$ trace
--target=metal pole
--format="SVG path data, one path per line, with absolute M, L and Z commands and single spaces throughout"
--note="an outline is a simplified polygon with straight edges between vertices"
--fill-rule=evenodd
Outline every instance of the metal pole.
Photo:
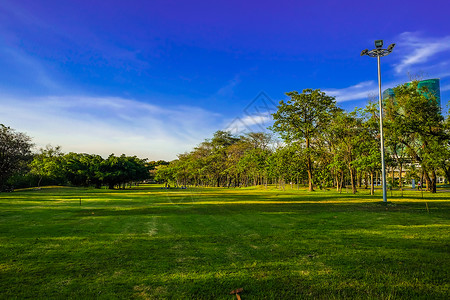
M 381 146 L 380 144 L 381 152 L 382 169 L 383 201 L 383 202 L 387 202 L 386 180 L 385 168 L 384 149 L 383 123 L 383 113 L 382 102 L 381 85 L 381 81 L 380 60 L 380 56 L 378 55 L 377 54 L 378 72 L 379 96 L 379 100 L 380 120 L 380 140 Z

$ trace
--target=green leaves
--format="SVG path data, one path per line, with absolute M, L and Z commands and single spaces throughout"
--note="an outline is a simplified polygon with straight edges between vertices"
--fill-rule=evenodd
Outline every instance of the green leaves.
M 123 154 L 119 157 L 115 156 L 112 153 L 107 159 L 101 162 L 99 169 L 101 176 L 102 182 L 108 185 L 111 190 L 114 186 L 119 185 L 119 186 L 131 182 L 141 181 L 149 178 L 148 168 L 146 164 L 145 160 L 140 159 L 135 156 L 130 157 Z
M 281 137 L 287 144 L 296 143 L 304 145 L 306 155 L 309 186 L 311 192 L 313 189 L 314 156 L 318 156 L 320 150 L 321 140 L 323 140 L 325 131 L 334 113 L 340 110 L 336 105 L 334 97 L 328 96 L 319 90 L 306 89 L 300 94 L 296 91 L 285 94 L 291 98 L 286 102 L 280 101 L 277 112 L 272 115 L 275 121 L 272 130 L 280 134 Z
M 277 112 L 272 115 L 275 121 L 272 130 L 278 133 L 286 142 L 301 141 L 305 139 L 311 139 L 319 137 L 330 120 L 332 111 L 338 110 L 335 102 L 334 97 L 328 96 L 319 90 L 305 89 L 300 95 L 296 90 L 285 94 L 291 98 L 286 102 L 280 101 Z
M 436 169 L 441 168 L 445 171 L 448 164 L 449 142 L 449 135 L 445 128 L 444 118 L 435 95 L 429 92 L 426 87 L 419 87 L 419 81 L 413 81 L 413 82 L 401 85 L 393 89 L 395 96 L 385 100 L 386 122 L 386 135 L 387 145 L 390 147 L 392 155 L 398 157 L 398 152 L 402 147 L 406 147 L 406 151 L 413 160 L 420 164 L 427 183 L 427 187 L 431 192 L 436 192 Z
M 24 171 L 27 169 L 27 165 L 31 158 L 31 149 L 33 145 L 30 137 L 23 133 L 17 132 L 9 127 L 0 124 L 0 192 L 2 189 L 9 177 L 16 173 Z
M 52 179 L 60 179 L 64 177 L 63 154 L 60 146 L 52 147 L 51 145 L 47 145 L 45 148 L 41 148 L 38 154 L 34 156 L 33 160 L 30 165 L 31 169 L 31 173 L 39 176 L 40 177 L 38 185 L 39 186 L 42 179 L 45 177 Z

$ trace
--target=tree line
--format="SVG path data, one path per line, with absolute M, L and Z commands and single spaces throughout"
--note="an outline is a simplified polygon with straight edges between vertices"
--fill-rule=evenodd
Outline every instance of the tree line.
M 175 186 L 211 186 L 234 187 L 274 184 L 284 190 L 285 184 L 306 184 L 311 192 L 317 188 L 334 187 L 339 191 L 348 185 L 355 194 L 358 188 L 363 186 L 374 191 L 375 179 L 381 170 L 380 155 L 379 110 L 376 102 L 371 102 L 364 108 L 348 112 L 338 107 L 334 98 L 319 90 L 306 89 L 301 92 L 287 92 L 288 100 L 279 102 L 276 112 L 272 115 L 274 122 L 270 132 L 251 132 L 237 137 L 226 131 L 217 131 L 211 139 L 207 139 L 189 152 L 178 155 L 178 159 L 169 163 L 164 161 L 148 162 L 135 156 L 116 156 L 112 154 L 105 159 L 98 155 L 71 152 L 66 154 L 58 147 L 47 146 L 36 153 L 32 152 L 33 145 L 31 138 L 0 123 L 0 189 L 5 190 L 15 187 L 35 186 L 51 184 L 71 184 L 77 186 L 87 186 L 115 188 L 149 179 Z M 402 188 L 405 180 L 415 179 L 425 181 L 428 191 L 436 192 L 437 176 L 445 176 L 448 183 L 450 176 L 450 118 L 444 117 L 434 95 L 424 87 L 418 88 L 418 80 L 394 88 L 394 97 L 385 98 L 383 103 L 384 113 L 383 119 L 387 167 L 390 171 L 390 185 Z M 405 169 L 408 178 L 402 178 Z M 398 179 L 393 173 L 397 169 Z
M 319 90 L 305 89 L 302 93 L 294 92 L 287 93 L 288 101 L 280 101 L 276 111 L 273 115 L 274 123 L 270 129 L 272 133 L 252 132 L 237 137 L 226 131 L 217 131 L 211 139 L 207 139 L 189 152 L 182 154 L 168 165 L 158 166 L 155 178 L 169 185 L 184 186 L 188 185 L 234 187 L 274 184 L 283 189 L 287 182 L 291 185 L 305 183 L 312 192 L 315 188 L 334 187 L 339 191 L 348 184 L 355 194 L 358 187 L 370 188 L 373 195 L 376 175 L 381 173 L 379 119 L 379 106 L 371 102 L 363 109 L 347 112 L 338 107 L 334 98 Z M 437 176 L 445 176 L 448 183 L 450 176 L 450 125 L 449 116 L 445 119 L 435 96 L 424 87 L 418 88 L 418 80 L 408 84 L 400 85 L 394 88 L 395 97 L 390 97 L 383 100 L 384 113 L 383 118 L 385 146 L 387 168 L 390 172 L 390 186 L 397 186 L 402 190 L 405 179 L 424 180 L 429 191 L 436 192 Z M 402 178 L 403 171 L 407 171 L 407 178 Z M 279 136 L 278 140 L 272 139 L 275 134 Z
M 112 154 L 104 160 L 100 155 L 81 153 L 63 153 L 60 147 L 45 146 L 36 153 L 32 153 L 33 144 L 30 137 L 23 133 L 18 132 L 0 123 L 0 191 L 8 191 L 16 188 L 58 184 L 57 185 L 69 184 L 75 186 L 92 186 L 98 188 L 105 186 L 111 189 L 116 188 L 125 188 L 126 185 L 151 179 L 151 172 L 157 165 L 167 163 L 163 161 L 152 162 L 133 156 L 116 156 Z

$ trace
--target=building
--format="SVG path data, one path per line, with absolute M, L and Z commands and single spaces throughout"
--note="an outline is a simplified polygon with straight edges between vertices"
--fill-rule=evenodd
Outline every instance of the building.
M 418 82 L 418 88 L 419 92 L 423 93 L 422 87 L 423 88 L 425 87 L 427 92 L 423 95 L 428 99 L 432 95 L 436 100 L 440 108 L 441 107 L 440 86 L 440 79 L 428 79 L 424 80 Z M 391 98 L 395 98 L 394 88 L 389 88 L 384 90 L 382 94 L 383 99 Z M 396 168 L 388 173 L 388 176 L 392 177 L 392 176 L 396 179 L 400 178 L 399 174 L 400 172 L 398 168 Z M 405 163 L 405 167 L 415 165 L 416 170 L 420 170 L 420 165 L 411 161 Z M 437 178 L 437 183 L 444 183 L 446 178 L 439 176 Z M 405 178 L 406 176 L 406 168 L 402 170 L 402 177 Z M 408 85 L 411 83 L 407 83 Z
M 432 95 L 436 98 L 436 100 L 439 106 L 441 106 L 440 87 L 440 79 L 429 79 L 425 80 L 419 81 L 418 86 L 419 91 L 422 91 L 423 86 L 424 87 L 429 91 L 425 94 L 425 97 L 429 97 L 427 96 Z M 395 94 L 393 89 L 391 88 L 387 88 L 389 89 L 384 90 L 382 95 L 383 99 L 385 99 L 389 97 L 395 97 Z M 411 83 L 407 83 L 408 85 Z
M 382 94 L 382 98 L 384 99 L 392 97 L 394 97 L 394 94 L 395 96 L 393 89 L 391 88 L 387 88 L 389 89 L 384 90 Z

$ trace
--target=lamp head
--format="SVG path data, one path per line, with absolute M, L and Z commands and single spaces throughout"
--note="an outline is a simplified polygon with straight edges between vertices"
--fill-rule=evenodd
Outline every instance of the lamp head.
M 368 54 L 368 49 L 364 49 L 364 51 L 363 49 L 360 55 L 363 56 Z
M 392 51 L 396 44 L 394 43 L 392 44 L 391 44 L 388 46 L 387 50 L 391 52 Z
M 375 42 L 375 46 L 378 50 L 379 49 L 383 47 L 383 40 L 376 40 Z

